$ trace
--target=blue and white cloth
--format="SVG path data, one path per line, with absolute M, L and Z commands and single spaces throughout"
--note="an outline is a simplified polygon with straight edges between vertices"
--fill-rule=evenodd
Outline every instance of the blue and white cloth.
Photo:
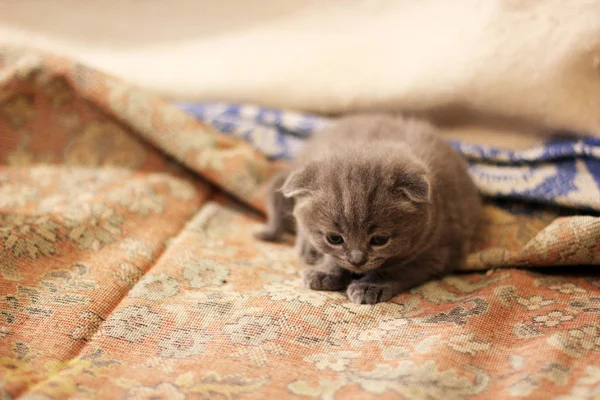
M 483 194 L 492 197 L 517 199 L 536 203 L 551 204 L 586 210 L 600 211 L 600 138 L 585 138 L 563 135 L 562 139 L 553 139 L 527 150 L 511 151 L 459 141 L 450 143 L 469 160 L 471 174 Z M 268 157 L 274 159 L 294 159 L 310 135 L 332 123 L 326 118 L 278 109 L 264 108 L 254 106 L 219 103 L 185 103 L 178 106 L 223 133 L 244 139 Z

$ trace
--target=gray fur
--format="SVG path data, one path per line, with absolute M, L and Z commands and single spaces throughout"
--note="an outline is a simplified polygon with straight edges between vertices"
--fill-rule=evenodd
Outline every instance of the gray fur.
M 350 301 L 371 304 L 388 300 L 397 294 L 458 268 L 464 263 L 481 213 L 481 198 L 467 171 L 467 164 L 437 133 L 433 126 L 420 120 L 380 115 L 359 115 L 341 119 L 335 126 L 314 135 L 300 158 L 285 172 L 273 179 L 268 200 L 268 221 L 266 230 L 258 235 L 261 239 L 276 241 L 287 231 L 296 231 L 298 255 L 307 263 L 316 265 L 305 271 L 305 282 L 314 290 L 346 290 Z M 389 242 L 382 246 L 375 246 L 373 236 L 390 237 Z M 329 233 L 331 240 L 338 239 L 334 234 L 342 235 L 343 244 L 331 245 L 326 238 Z

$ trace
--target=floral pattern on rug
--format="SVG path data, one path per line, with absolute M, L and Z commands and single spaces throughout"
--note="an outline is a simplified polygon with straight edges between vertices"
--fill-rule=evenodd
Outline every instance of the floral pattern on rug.
M 306 290 L 299 277 L 303 266 L 294 258 L 291 242 L 276 244 L 257 242 L 252 235 L 260 226 L 264 182 L 283 165 L 269 160 L 242 139 L 222 134 L 171 105 L 115 79 L 68 60 L 43 54 L 3 49 L 0 58 L 0 398 L 47 399 L 194 399 L 213 398 L 236 399 L 373 399 L 377 398 L 446 399 L 529 398 L 590 399 L 600 394 L 600 277 L 591 270 L 573 276 L 555 272 L 555 266 L 600 265 L 600 219 L 592 214 L 495 201 L 488 202 L 475 247 L 464 272 L 425 284 L 376 306 L 354 305 L 343 294 Z

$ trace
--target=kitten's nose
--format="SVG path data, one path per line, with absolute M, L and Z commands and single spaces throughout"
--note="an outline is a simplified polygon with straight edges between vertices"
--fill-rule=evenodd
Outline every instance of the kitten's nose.
M 367 253 L 363 251 L 359 250 L 351 250 L 348 256 L 348 260 L 353 266 L 358 267 L 362 266 L 366 262 L 367 258 Z

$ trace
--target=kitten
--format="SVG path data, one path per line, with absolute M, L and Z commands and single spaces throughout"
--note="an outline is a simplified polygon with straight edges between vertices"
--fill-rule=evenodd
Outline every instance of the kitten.
M 332 127 L 314 135 L 299 159 L 287 170 L 273 179 L 269 188 L 267 228 L 257 236 L 264 240 L 277 241 L 287 231 L 292 231 L 295 223 L 297 252 L 306 263 L 316 265 L 305 271 L 304 280 L 314 290 L 346 290 L 350 301 L 362 304 L 373 304 L 389 300 L 395 295 L 455 269 L 464 263 L 470 247 L 470 241 L 480 217 L 481 199 L 467 171 L 467 164 L 437 133 L 433 126 L 420 120 L 380 115 L 358 115 L 344 118 Z

